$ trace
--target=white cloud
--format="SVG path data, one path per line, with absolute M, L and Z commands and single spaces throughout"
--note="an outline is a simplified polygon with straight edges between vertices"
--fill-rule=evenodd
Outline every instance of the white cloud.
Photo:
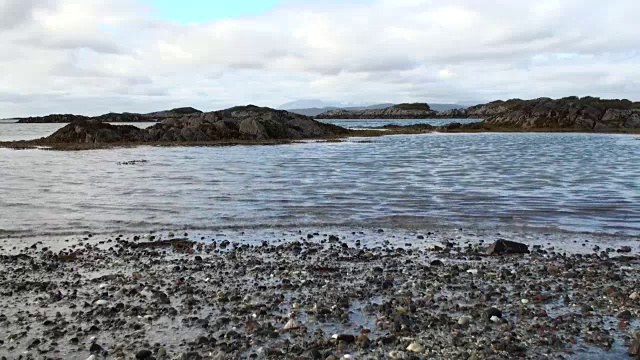
M 303 4 L 286 2 L 264 14 L 199 23 L 182 24 L 153 17 L 143 0 L 0 0 L 0 117 L 65 112 L 96 114 L 108 111 L 151 111 L 173 106 L 191 105 L 208 110 L 246 102 L 272 106 L 301 98 L 337 99 L 346 102 L 383 102 L 416 101 L 446 102 L 485 101 L 499 98 L 580 95 L 640 99 L 640 27 L 634 25 L 640 14 L 640 3 L 634 0 L 593 1 L 561 0 L 526 2 L 505 0 L 491 1 L 381 0 Z

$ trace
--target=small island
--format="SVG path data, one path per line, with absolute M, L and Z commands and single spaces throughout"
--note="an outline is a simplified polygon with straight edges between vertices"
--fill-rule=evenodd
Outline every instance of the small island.
M 112 123 L 123 122 L 128 122 L 132 123 L 139 122 L 156 122 L 173 118 L 180 118 L 189 115 L 199 114 L 203 112 L 191 107 L 184 107 L 144 114 L 132 113 L 127 112 L 121 113 L 109 113 L 98 116 L 92 117 L 80 115 L 66 114 L 55 114 L 39 117 L 16 118 L 17 123 L 69 123 L 87 120 L 93 120 Z

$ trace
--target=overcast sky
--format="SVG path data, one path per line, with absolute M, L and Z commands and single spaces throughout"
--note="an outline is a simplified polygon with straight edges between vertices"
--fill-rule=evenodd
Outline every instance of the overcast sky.
M 476 102 L 512 98 L 559 97 L 571 95 L 640 99 L 640 0 L 551 0 L 529 1 L 497 0 L 440 1 L 430 0 L 294 0 L 290 1 L 144 0 L 0 0 L 0 118 L 55 113 L 96 114 L 127 111 L 144 112 L 180 106 L 194 106 L 206 111 L 247 103 L 274 107 L 300 98 L 359 103 L 422 101 L 437 103 Z

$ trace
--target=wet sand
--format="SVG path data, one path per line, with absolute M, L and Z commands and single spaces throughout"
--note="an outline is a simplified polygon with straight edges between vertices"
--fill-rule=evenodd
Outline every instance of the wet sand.
M 254 233 L 231 230 L 205 234 L 194 233 L 84 236 L 45 241 L 2 239 L 0 247 L 0 329 L 0 355 L 10 359 L 88 359 L 152 359 L 429 359 L 625 359 L 640 310 L 638 240 L 614 235 L 599 238 L 585 235 L 471 233 L 457 230 L 419 231 L 373 229 L 277 230 Z M 529 244 L 530 254 L 488 256 L 485 247 L 501 238 Z

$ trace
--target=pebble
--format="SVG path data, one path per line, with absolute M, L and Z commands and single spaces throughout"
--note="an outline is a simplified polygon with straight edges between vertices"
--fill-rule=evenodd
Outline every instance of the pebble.
M 471 322 L 472 318 L 470 316 L 462 315 L 458 320 L 458 325 L 465 326 L 469 324 Z
M 147 359 L 151 357 L 153 353 L 149 350 L 141 350 L 137 352 L 135 356 L 137 360 L 143 359 Z
M 408 351 L 417 353 L 421 353 L 424 351 L 424 347 L 418 343 L 414 342 L 413 342 L 405 349 Z
M 629 310 L 625 310 L 623 311 L 622 311 L 617 314 L 617 318 L 623 320 L 629 320 L 632 318 L 632 314 Z

